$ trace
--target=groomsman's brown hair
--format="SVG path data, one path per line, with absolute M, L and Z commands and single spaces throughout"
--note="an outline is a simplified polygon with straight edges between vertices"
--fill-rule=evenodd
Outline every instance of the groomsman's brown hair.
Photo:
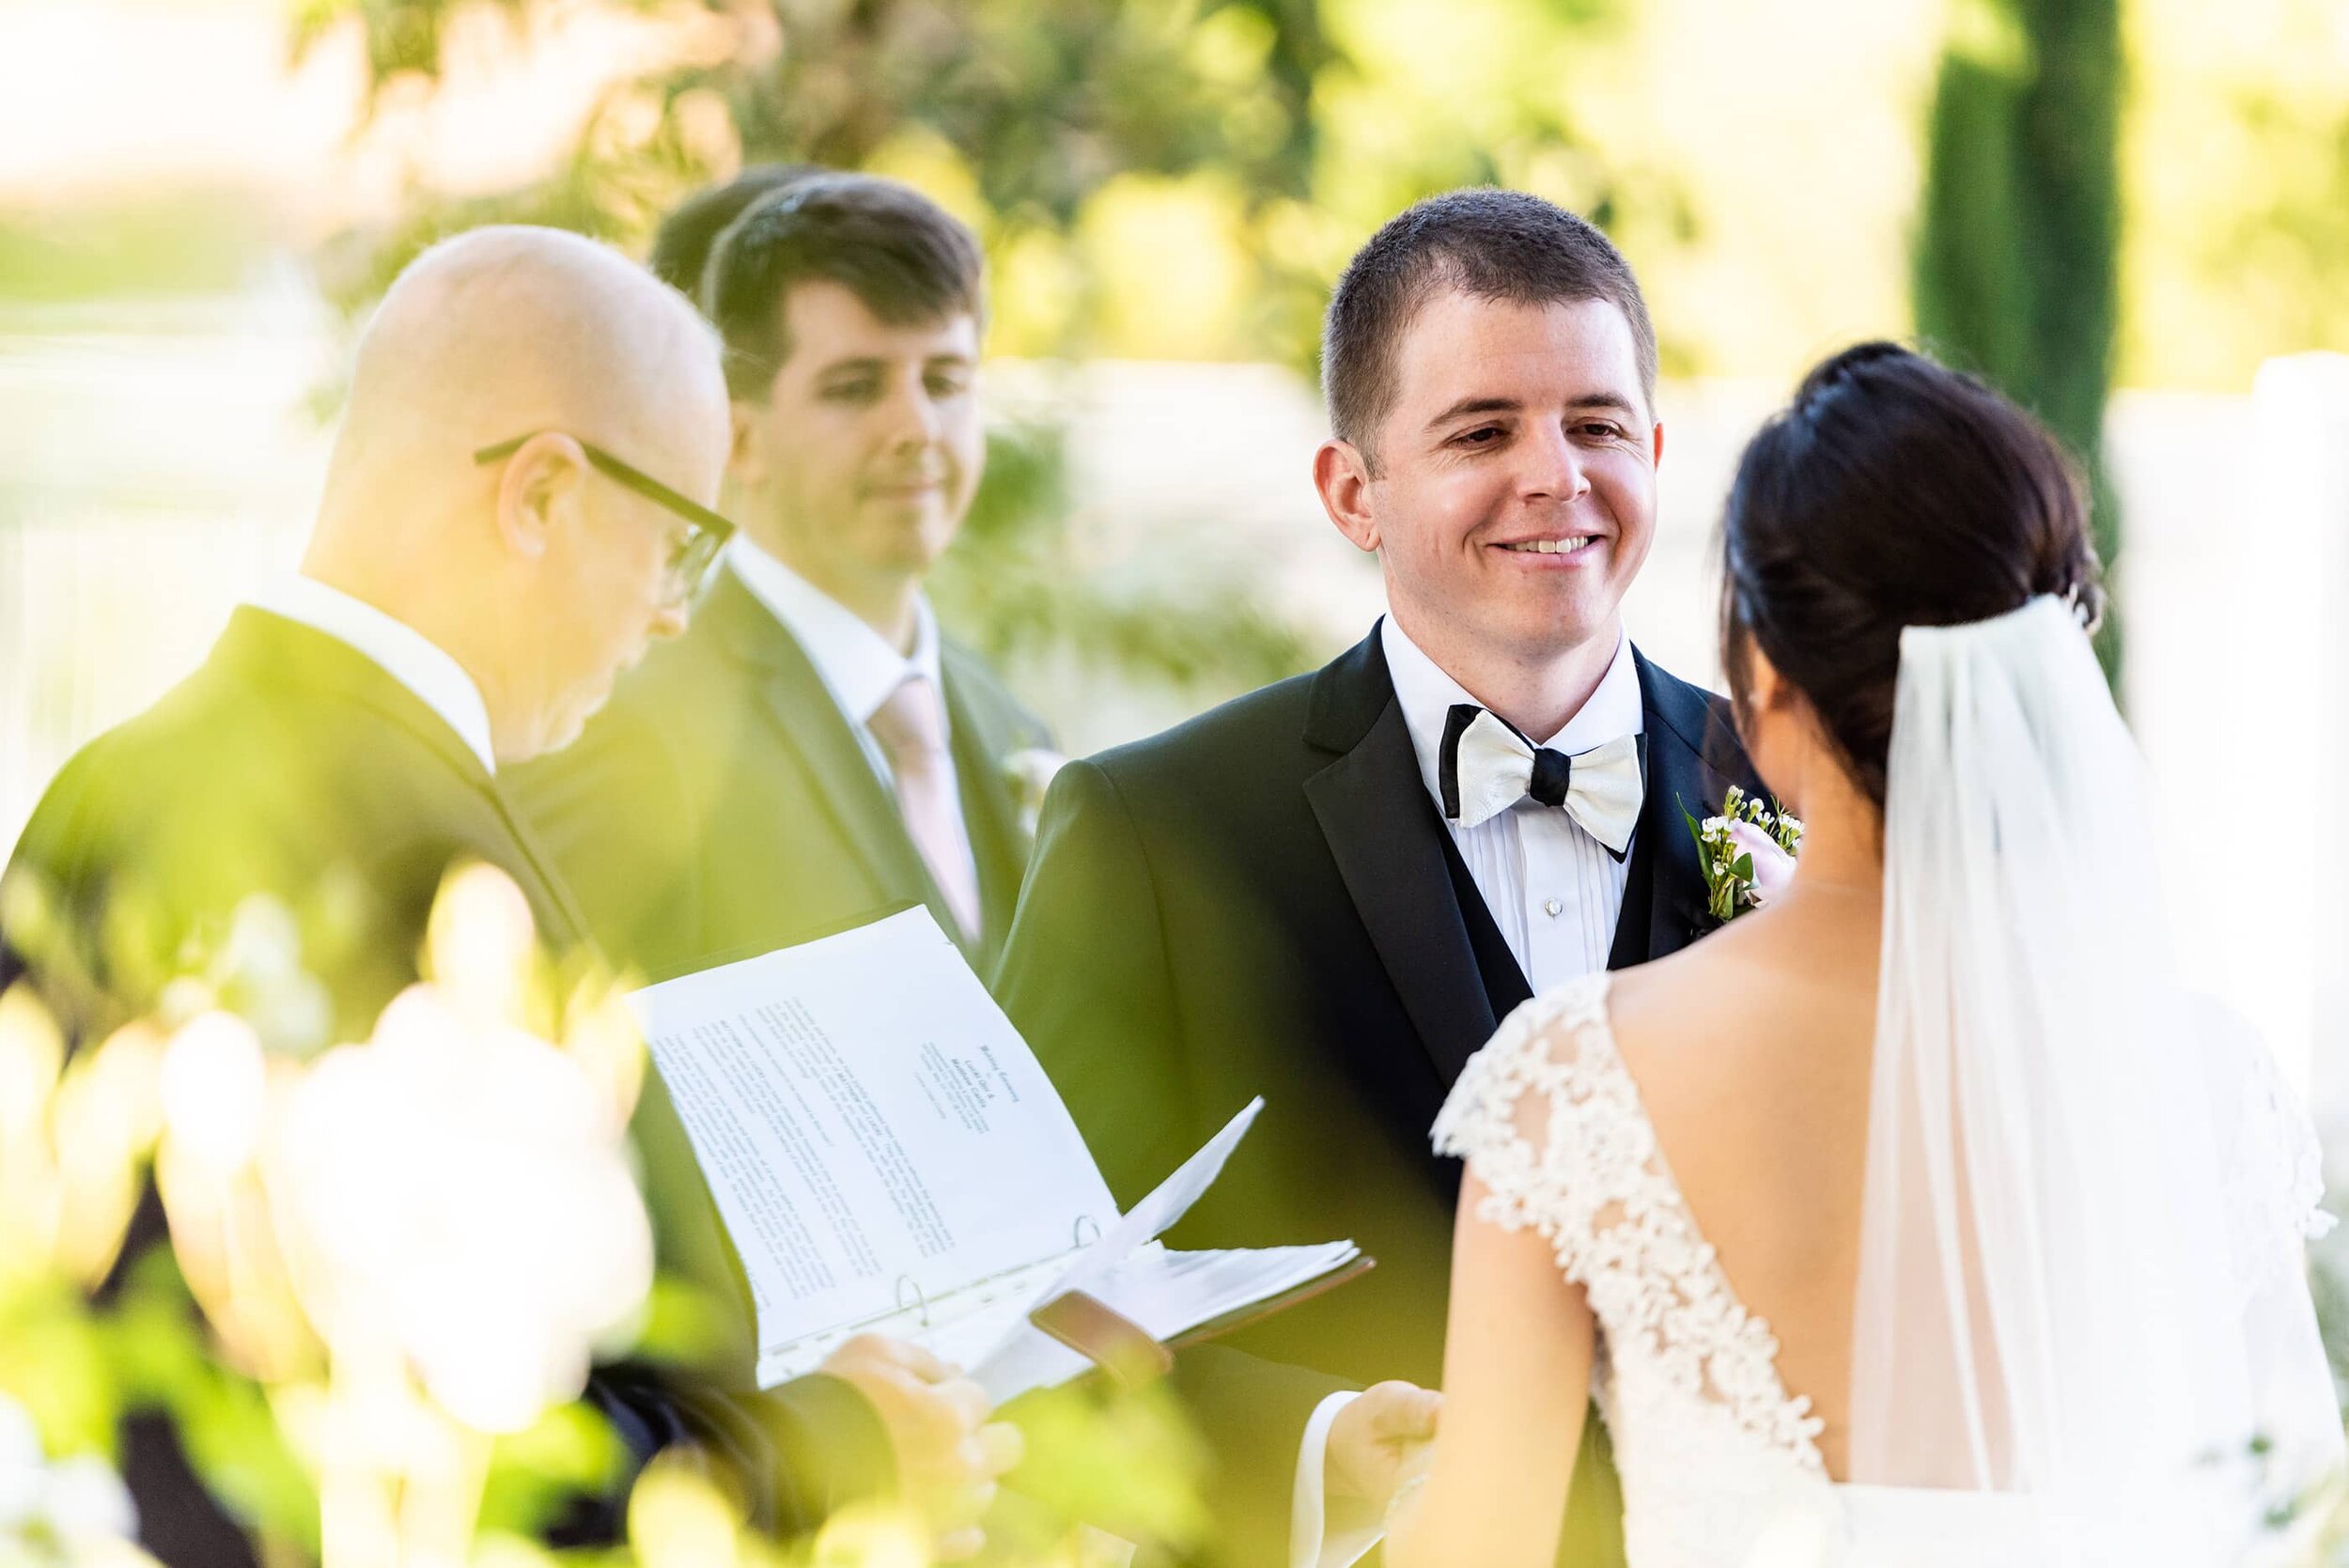
M 1424 199 L 1388 222 L 1354 255 L 1336 285 L 1325 321 L 1322 360 L 1323 390 L 1334 436 L 1355 447 L 1375 474 L 1374 434 L 1394 401 L 1399 344 L 1423 307 L 1441 291 L 1456 290 L 1482 299 L 1540 304 L 1604 300 L 1623 312 L 1633 336 L 1643 394 L 1653 410 L 1657 365 L 1657 338 L 1636 275 L 1615 246 L 1591 223 L 1533 194 L 1491 188 L 1470 188 Z
M 702 282 L 709 256 L 721 234 L 757 200 L 801 180 L 827 172 L 818 165 L 794 163 L 771 163 L 748 166 L 729 181 L 702 189 L 678 205 L 660 224 L 646 262 L 653 273 L 700 304 Z
M 784 303 L 794 285 L 818 279 L 845 286 L 880 320 L 897 325 L 934 321 L 967 313 L 984 324 L 983 256 L 972 230 L 922 194 L 897 181 L 860 174 L 823 174 L 795 181 L 753 204 L 720 235 L 703 277 L 703 305 L 725 341 L 729 385 L 738 398 L 761 399 L 791 349 L 785 329 Z

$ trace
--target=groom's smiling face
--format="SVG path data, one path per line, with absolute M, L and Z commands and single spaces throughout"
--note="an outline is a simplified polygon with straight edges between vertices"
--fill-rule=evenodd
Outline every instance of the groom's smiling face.
M 1621 308 L 1600 300 L 1540 303 L 1484 299 L 1447 289 L 1426 302 L 1397 344 L 1392 401 L 1377 427 L 1359 503 L 1369 535 L 1355 541 L 1380 551 L 1392 607 L 1406 631 L 1429 647 L 1474 645 L 1514 660 L 1543 660 L 1600 639 L 1610 648 L 1620 632 L 1619 606 L 1652 544 L 1662 434 L 1643 388 L 1633 333 Z

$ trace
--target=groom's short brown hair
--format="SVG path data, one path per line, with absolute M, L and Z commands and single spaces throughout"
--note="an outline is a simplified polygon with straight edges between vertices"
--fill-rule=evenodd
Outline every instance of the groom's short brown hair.
M 1539 304 L 1602 300 L 1620 309 L 1632 331 L 1643 393 L 1653 407 L 1657 358 L 1656 336 L 1637 279 L 1622 255 L 1600 230 L 1583 219 L 1531 194 L 1471 187 L 1426 198 L 1388 222 L 1357 253 L 1339 278 L 1324 322 L 1322 386 L 1333 433 L 1376 464 L 1369 442 L 1395 399 L 1399 345 L 1420 310 L 1439 292 L 1455 289 L 1481 299 Z

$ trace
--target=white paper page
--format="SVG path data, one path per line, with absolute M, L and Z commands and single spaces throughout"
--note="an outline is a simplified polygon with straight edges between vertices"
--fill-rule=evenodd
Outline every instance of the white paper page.
M 1173 1251 L 1151 1246 L 1135 1254 L 1105 1280 L 1097 1295 L 1106 1304 L 1162 1341 L 1222 1315 L 1283 1295 L 1346 1265 L 1360 1254 L 1350 1240 L 1324 1244 L 1243 1250 Z
M 917 1326 L 923 1302 L 1067 1252 L 1114 1222 L 1115 1206 L 1062 1102 L 1019 1035 L 926 908 L 915 908 L 842 934 L 647 987 L 630 998 L 747 1273 L 755 1306 L 763 1387 L 810 1370 L 840 1339 L 879 1319 L 901 1335 Z M 1034 1287 L 1022 1281 L 1007 1305 L 1013 1321 Z
M 1342 1268 L 1359 1256 L 1359 1249 L 1348 1240 L 1317 1245 L 1250 1250 L 1174 1251 L 1147 1243 L 1094 1283 L 1089 1293 L 1161 1342 L 1223 1315 L 1268 1300 Z M 998 1405 L 1027 1391 L 1062 1383 L 1092 1369 L 1090 1360 L 1022 1322 L 1018 1331 L 981 1363 L 973 1374 Z
M 1037 1305 L 1074 1289 L 1098 1294 L 1094 1285 L 1144 1245 L 1168 1231 L 1212 1185 L 1265 1105 L 1261 1095 L 1252 1099 L 1225 1126 L 1088 1249 L 1068 1272 L 1037 1299 Z

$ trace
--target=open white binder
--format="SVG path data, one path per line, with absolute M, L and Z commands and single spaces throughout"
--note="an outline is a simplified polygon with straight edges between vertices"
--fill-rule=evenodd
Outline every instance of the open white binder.
M 1212 1183 L 1263 1105 L 1255 1100 L 1131 1212 L 1121 1217 L 1070 1116 L 1024 1043 L 926 909 L 916 908 L 837 935 L 649 986 L 630 998 L 749 1279 L 756 1317 L 758 1382 L 767 1387 L 814 1370 L 841 1342 L 864 1331 L 909 1339 L 972 1371 L 998 1402 L 1082 1373 L 1091 1362 L 1029 1325 L 1028 1312 L 1071 1290 L 1087 1293 L 1162 1343 L 1361 1265 L 1351 1242 L 1210 1252 L 1170 1252 L 1156 1241 Z

